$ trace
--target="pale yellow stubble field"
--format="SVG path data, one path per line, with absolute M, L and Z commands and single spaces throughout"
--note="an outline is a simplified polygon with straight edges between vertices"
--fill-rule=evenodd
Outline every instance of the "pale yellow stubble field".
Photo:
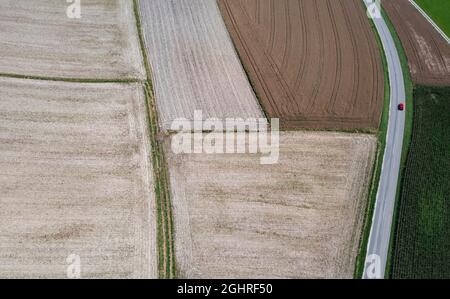
M 121 79 L 145 79 L 145 73 L 142 56 L 140 49 L 136 23 L 133 8 L 133 0 L 91 0 L 81 1 L 81 18 L 69 18 L 66 12 L 70 4 L 63 0 L 0 0 L 0 74 L 9 74 L 45 77 L 116 80 Z
M 73 254 L 80 256 L 81 278 L 155 278 L 157 274 L 157 263 L 155 201 L 147 117 L 143 87 L 137 84 L 86 84 L 10 79 L 0 79 L 0 278 L 65 278 L 68 265 L 66 258 Z
M 175 227 L 176 255 L 180 277 L 198 278 L 352 278 L 367 200 L 367 196 L 376 147 L 376 137 L 369 135 L 321 132 L 283 132 L 280 137 L 280 159 L 277 165 L 261 165 L 258 155 L 245 154 L 223 155 L 189 154 L 176 155 L 171 151 L 169 138 L 165 146 L 168 157 Z

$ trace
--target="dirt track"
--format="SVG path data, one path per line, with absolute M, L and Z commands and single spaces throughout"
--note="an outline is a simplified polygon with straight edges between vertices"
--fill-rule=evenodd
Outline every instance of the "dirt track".
M 0 73 L 47 77 L 103 79 L 142 79 L 146 77 L 142 61 L 133 9 L 132 0 L 97 0 L 81 1 L 81 19 L 71 19 L 66 16 L 66 9 L 70 4 L 63 0 L 0 0 Z
M 282 127 L 287 128 L 307 127 L 312 128 L 378 128 L 383 100 L 383 77 L 381 60 L 374 33 L 370 27 L 361 1 L 311 0 L 279 0 L 275 1 L 263 0 L 219 0 L 220 7 L 237 48 L 263 106 L 269 116 L 281 118 Z
M 66 259 L 72 253 L 81 257 L 81 275 L 85 278 L 156 278 L 156 220 L 154 202 L 153 171 L 149 155 L 151 153 L 143 88 L 136 84 L 81 84 L 0 78 L 0 278 L 65 278 L 67 266 Z
M 177 263 L 181 277 L 194 278 L 313 278 L 317 277 L 338 278 L 352 278 L 366 203 L 367 193 L 377 140 L 373 136 L 356 134 L 287 132 L 280 135 L 280 163 L 273 165 L 259 165 L 259 156 L 250 154 L 222 155 L 176 155 L 171 152 L 169 139 L 166 143 L 172 191 Z
M 419 84 L 445 86 L 450 85 L 450 46 L 424 17 L 420 13 L 420 12 L 411 5 L 408 0 L 384 0 L 382 2 L 385 10 L 397 31 L 407 55 L 412 78 L 414 82 Z

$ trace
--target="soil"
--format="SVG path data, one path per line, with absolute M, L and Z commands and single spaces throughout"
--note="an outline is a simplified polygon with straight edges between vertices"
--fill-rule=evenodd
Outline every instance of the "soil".
M 252 83 L 266 113 L 270 117 L 280 118 L 282 128 L 312 128 L 316 129 L 333 128 L 343 129 L 378 128 L 383 101 L 383 75 L 380 52 L 361 1 L 311 0 L 218 0 L 221 10 L 228 28 Z

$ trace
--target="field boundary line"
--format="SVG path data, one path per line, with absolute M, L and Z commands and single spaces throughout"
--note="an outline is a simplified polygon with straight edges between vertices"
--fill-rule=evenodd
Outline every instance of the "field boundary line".
M 174 243 L 174 229 L 171 208 L 170 184 L 167 164 L 164 152 L 163 140 L 159 137 L 163 136 L 159 124 L 159 119 L 158 110 L 156 104 L 152 82 L 152 74 L 146 50 L 141 24 L 138 0 L 133 0 L 133 7 L 141 51 L 143 56 L 144 63 L 144 67 L 146 71 L 146 82 L 144 83 L 145 95 L 149 120 L 150 134 L 150 138 L 152 146 L 152 161 L 155 178 L 155 190 L 158 222 L 157 232 L 158 242 L 157 246 L 158 250 L 158 273 L 159 278 L 167 278 L 171 279 L 176 277 L 176 267 Z
M 99 78 L 101 79 L 87 78 L 76 78 L 54 77 L 38 76 L 30 75 L 26 75 L 7 73 L 0 73 L 0 78 L 24 79 L 25 80 L 49 81 L 57 82 L 78 83 L 120 83 L 124 84 L 133 83 L 144 83 L 145 81 L 141 79 L 134 78 L 112 79 L 105 79 Z
M 141 52 L 143 56 L 144 67 L 146 72 L 146 77 L 142 79 L 136 78 L 114 78 L 110 79 L 100 78 L 87 78 L 43 76 L 9 73 L 0 73 L 0 78 L 10 79 L 42 81 L 81 84 L 139 84 L 143 91 L 144 95 L 149 131 L 149 137 L 152 148 L 150 154 L 152 158 L 152 166 L 154 177 L 154 186 L 157 214 L 157 236 L 156 234 L 158 255 L 157 259 L 158 263 L 158 268 L 157 270 L 159 278 L 175 278 L 176 268 L 174 250 L 173 225 L 171 211 L 169 176 L 163 148 L 163 143 L 160 139 L 159 120 L 156 105 L 153 94 L 153 89 L 151 77 L 151 71 L 148 63 L 147 54 L 145 50 L 138 7 L 138 0 L 133 0 L 133 8 Z
M 410 3 L 423 15 L 426 19 L 438 32 L 444 39 L 447 43 L 448 44 L 450 44 L 450 39 L 445 33 L 433 20 L 417 3 L 413 0 L 409 0 Z

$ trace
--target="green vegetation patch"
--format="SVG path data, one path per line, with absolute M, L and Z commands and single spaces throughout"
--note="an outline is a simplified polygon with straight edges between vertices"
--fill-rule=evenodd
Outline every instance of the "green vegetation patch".
M 412 142 L 410 147 L 405 171 L 401 187 L 401 196 L 398 208 L 398 220 L 394 243 L 391 276 L 395 278 L 450 278 L 450 168 L 450 87 L 439 88 L 418 86 L 414 91 L 414 120 Z
M 433 20 L 445 33 L 450 38 L 450 0 L 414 0 Z

